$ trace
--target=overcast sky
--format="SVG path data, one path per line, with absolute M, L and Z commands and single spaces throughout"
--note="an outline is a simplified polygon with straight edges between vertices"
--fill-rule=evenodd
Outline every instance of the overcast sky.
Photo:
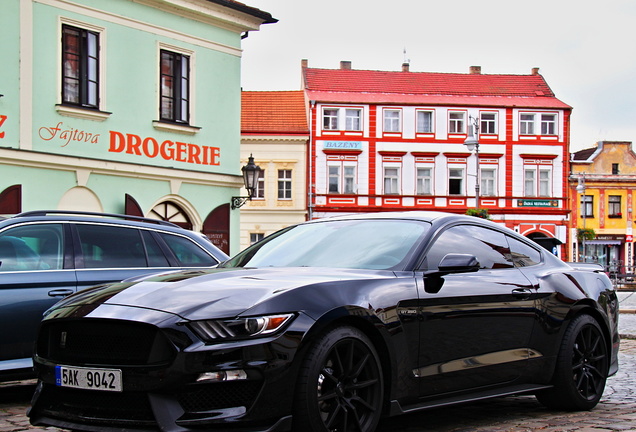
M 388 70 L 399 71 L 404 60 L 410 61 L 411 72 L 436 72 L 467 73 L 471 65 L 481 66 L 483 74 L 528 74 L 536 66 L 558 98 L 573 107 L 571 130 L 571 151 L 591 147 L 599 140 L 636 141 L 636 0 L 532 0 L 388 0 L 241 0 L 247 4 L 270 13 L 280 22 L 263 26 L 243 41 L 242 84 L 244 90 L 300 90 L 300 59 L 308 59 L 310 67 L 336 69 L 342 59 L 351 61 L 353 69 Z

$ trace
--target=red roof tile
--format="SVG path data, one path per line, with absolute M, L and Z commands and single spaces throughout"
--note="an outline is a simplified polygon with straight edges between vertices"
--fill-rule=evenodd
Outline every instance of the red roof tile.
M 558 100 L 541 75 L 505 75 L 378 71 L 343 69 L 334 70 L 306 68 L 304 72 L 305 86 L 310 99 L 335 102 L 400 103 L 427 104 L 520 106 L 531 107 L 570 108 L 568 105 Z
M 305 100 L 303 91 L 242 91 L 241 132 L 245 134 L 308 134 Z

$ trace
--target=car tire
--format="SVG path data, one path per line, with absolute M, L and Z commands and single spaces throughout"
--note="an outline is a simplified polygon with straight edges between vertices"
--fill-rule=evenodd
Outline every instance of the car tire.
M 294 411 L 294 430 L 302 432 L 348 431 L 370 432 L 374 430 L 381 416 L 383 393 L 383 382 L 382 369 L 376 350 L 368 337 L 361 331 L 353 327 L 344 326 L 335 328 L 321 335 L 307 352 L 298 378 Z
M 604 333 L 595 319 L 589 315 L 580 315 L 570 323 L 564 335 L 558 357 L 553 380 L 553 388 L 537 393 L 537 399 L 548 408 L 564 410 L 589 410 L 595 407 L 602 397 L 608 373 L 609 362 L 608 357 L 608 350 Z

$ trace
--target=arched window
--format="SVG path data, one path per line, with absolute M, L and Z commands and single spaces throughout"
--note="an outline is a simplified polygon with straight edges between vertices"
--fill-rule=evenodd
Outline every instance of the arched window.
M 180 205 L 167 201 L 155 206 L 148 215 L 148 217 L 155 218 L 173 223 L 183 228 L 191 230 L 194 228 L 190 218 Z

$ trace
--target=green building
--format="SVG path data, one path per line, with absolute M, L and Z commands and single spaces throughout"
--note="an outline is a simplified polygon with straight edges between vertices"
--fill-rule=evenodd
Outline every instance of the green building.
M 249 32 L 259 30 L 261 24 L 277 22 L 268 13 L 231 0 L 3 0 L 0 4 L 0 52 L 4 63 L 0 71 L 0 215 L 6 216 L 29 210 L 74 210 L 134 214 L 167 220 L 205 234 L 227 253 L 239 251 L 239 211 L 229 209 L 232 196 L 240 195 L 240 91 L 241 41 Z

